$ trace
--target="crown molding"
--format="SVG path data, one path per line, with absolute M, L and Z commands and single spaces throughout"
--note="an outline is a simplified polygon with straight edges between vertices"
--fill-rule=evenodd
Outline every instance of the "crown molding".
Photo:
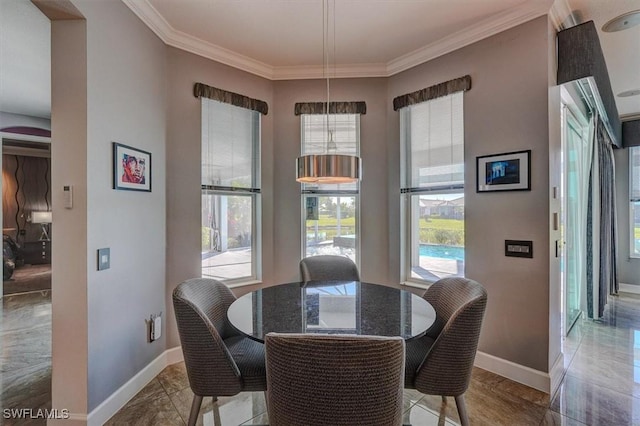
M 166 44 L 180 49 L 262 77 L 272 80 L 274 79 L 274 67 L 264 63 L 213 44 L 174 29 L 147 0 L 122 0 L 124 4 L 128 7 Z
M 202 40 L 187 34 L 174 30 L 167 38 L 166 44 L 224 64 L 270 80 L 274 80 L 274 67 L 251 58 Z
M 167 34 L 175 31 L 163 17 L 145 0 L 122 0 L 123 3 L 139 18 L 167 45 Z
M 336 78 L 352 78 L 375 77 L 388 77 L 387 66 L 383 63 L 377 64 L 352 64 L 332 66 L 330 68 L 328 77 L 333 79 Z M 275 67 L 272 80 L 312 79 L 322 79 L 327 78 L 324 68 L 319 66 L 304 66 L 282 67 Z
M 331 70 L 330 78 L 389 77 L 428 61 L 546 14 L 549 13 L 553 0 L 530 1 L 488 18 L 470 27 L 455 33 L 417 50 L 401 56 L 386 63 L 340 65 Z M 317 79 L 326 77 L 321 66 L 304 66 L 276 67 L 201 40 L 173 28 L 147 0 L 121 0 L 166 44 L 270 80 Z M 556 0 L 556 3 L 566 3 L 566 0 Z
M 484 20 L 472 26 L 445 37 L 435 42 L 393 60 L 387 64 L 387 72 L 389 76 L 396 74 L 481 40 L 504 31 L 548 13 L 551 1 L 545 1 L 527 2 Z

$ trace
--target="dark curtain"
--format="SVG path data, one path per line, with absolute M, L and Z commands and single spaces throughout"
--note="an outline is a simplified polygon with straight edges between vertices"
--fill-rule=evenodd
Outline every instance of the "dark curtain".
M 617 260 L 617 240 L 615 198 L 615 167 L 611 142 L 607 135 L 603 124 L 598 122 L 598 155 L 600 174 L 600 255 L 600 289 L 602 295 L 618 293 Z M 600 317 L 604 308 L 604 304 L 600 303 L 599 310 Z
M 590 190 L 588 207 L 587 252 L 587 294 L 588 318 L 602 318 L 607 300 L 607 294 L 617 294 L 619 286 L 617 272 L 617 241 L 615 198 L 615 168 L 612 145 L 603 123 L 599 118 L 597 122 L 596 136 L 594 150 L 596 154 L 592 163 L 590 188 L 593 188 L 593 175 L 599 176 L 598 201 L 594 199 Z M 596 283 L 593 276 L 593 240 L 592 235 L 598 235 L 599 245 L 598 279 Z M 594 223 L 592 211 L 599 208 L 599 222 Z M 598 292 L 593 292 L 594 286 L 597 286 Z M 594 294 L 598 295 L 598 300 L 593 299 Z

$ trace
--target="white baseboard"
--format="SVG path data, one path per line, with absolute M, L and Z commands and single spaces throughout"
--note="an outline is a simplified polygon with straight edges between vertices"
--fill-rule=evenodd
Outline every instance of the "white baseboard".
M 546 393 L 550 393 L 551 387 L 551 378 L 549 374 L 506 360 L 478 351 L 475 360 L 475 366 L 528 386 Z
M 145 367 L 117 390 L 85 417 L 85 424 L 90 425 L 102 425 L 116 413 L 134 396 L 141 390 L 167 366 L 183 360 L 183 354 L 180 346 L 166 350 L 152 361 Z M 78 416 L 71 414 L 72 419 L 80 420 Z
M 171 349 L 166 350 L 165 353 L 167 357 L 167 366 L 170 365 L 180 362 L 182 362 L 184 359 L 181 346 L 178 346 Z
M 560 385 L 565 374 L 564 359 L 564 354 L 560 353 L 553 365 L 552 365 L 550 373 L 550 390 L 549 395 L 552 397 Z
M 619 283 L 619 291 L 623 292 L 636 294 L 640 294 L 640 285 L 627 284 L 623 283 Z

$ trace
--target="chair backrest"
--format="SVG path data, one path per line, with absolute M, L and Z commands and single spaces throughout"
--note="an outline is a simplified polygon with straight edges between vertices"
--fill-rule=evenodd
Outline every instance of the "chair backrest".
M 354 262 L 348 258 L 343 256 L 329 255 L 321 255 L 304 258 L 300 262 L 300 267 L 302 282 L 328 280 L 360 281 L 358 269 Z
M 269 333 L 266 337 L 267 405 L 270 426 L 304 425 L 308 426 L 323 425 L 400 425 L 402 421 L 405 347 L 404 340 L 399 337 L 390 337 Z
M 487 300 L 486 290 L 478 282 L 463 278 L 452 277 L 439 280 L 428 289 L 423 296 L 435 309 L 439 321 L 443 322 L 443 327 L 416 374 L 415 383 L 415 388 L 421 392 L 426 394 L 452 396 L 459 396 L 465 392 L 469 385 Z
M 215 396 L 234 395 L 241 391 L 242 380 L 237 366 L 222 339 L 236 334 L 228 322 L 226 314 L 228 307 L 235 299 L 233 293 L 221 282 L 211 279 L 198 278 L 185 281 L 178 285 L 173 292 L 173 302 L 177 324 L 190 386 L 194 394 L 201 396 Z

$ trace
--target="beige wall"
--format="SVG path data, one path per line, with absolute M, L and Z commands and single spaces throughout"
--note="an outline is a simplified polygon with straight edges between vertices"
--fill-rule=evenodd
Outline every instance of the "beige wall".
M 82 20 L 72 21 L 52 21 L 52 208 L 55 225 L 52 229 L 51 238 L 55 247 L 52 251 L 52 355 L 52 408 L 68 409 L 71 414 L 87 414 L 88 382 L 88 343 L 87 270 L 88 264 L 87 237 L 88 233 L 87 214 L 87 63 L 86 22 Z M 74 185 L 74 208 L 70 210 L 63 207 L 62 185 Z
M 479 350 L 497 357 L 544 372 L 548 372 L 549 342 L 549 193 L 548 34 L 547 17 L 542 17 L 394 76 L 389 80 L 389 96 L 393 97 L 468 74 L 472 77 L 472 87 L 464 96 L 465 132 L 465 224 L 466 275 L 485 285 L 489 295 Z M 475 160 L 478 155 L 532 149 L 531 191 L 499 193 L 476 193 Z M 394 151 L 389 155 L 390 188 L 390 218 L 399 217 L 399 181 L 397 129 L 398 113 L 389 111 L 389 144 Z M 504 257 L 504 239 L 533 240 L 534 259 Z M 396 257 L 400 246 L 398 220 L 390 225 L 391 257 Z M 399 274 L 399 262 L 393 261 L 394 274 Z

